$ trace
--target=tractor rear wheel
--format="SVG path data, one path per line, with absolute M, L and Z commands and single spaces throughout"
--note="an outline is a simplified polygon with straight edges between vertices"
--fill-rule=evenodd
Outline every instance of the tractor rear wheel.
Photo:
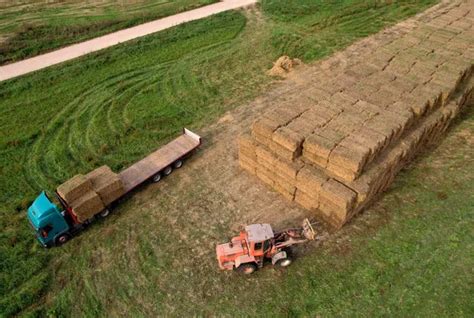
M 246 263 L 248 264 L 243 264 L 238 267 L 237 270 L 241 273 L 247 275 L 249 275 L 253 273 L 257 270 L 257 266 L 256 265 L 251 263 Z

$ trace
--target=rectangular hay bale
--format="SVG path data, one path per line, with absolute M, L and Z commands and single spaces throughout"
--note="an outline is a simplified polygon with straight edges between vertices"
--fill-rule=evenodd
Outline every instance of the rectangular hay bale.
M 238 141 L 238 147 L 240 151 L 250 154 L 254 154 L 255 156 L 255 151 L 257 146 L 256 141 L 248 134 L 243 134 L 239 136 Z
M 328 180 L 328 176 L 322 171 L 316 168 L 312 167 L 306 164 L 298 173 L 296 179 L 296 185 L 298 189 L 304 192 L 308 195 L 314 198 L 317 198 L 322 188 L 322 185 Z
M 257 143 L 268 147 L 273 143 L 271 139 L 263 136 L 261 135 L 254 135 L 255 139 L 255 140 Z
M 319 214 L 322 218 L 324 222 L 325 222 L 332 227 L 336 229 L 340 229 L 348 220 L 349 215 L 347 211 L 337 206 L 330 203 L 324 202 L 320 202 L 318 210 L 320 212 Z
M 314 165 L 324 169 L 327 165 L 327 159 L 319 156 L 310 152 L 309 152 L 305 149 L 303 149 L 303 155 L 302 153 L 303 159 L 304 161 L 309 163 L 314 164 Z
M 240 148 L 238 151 L 238 157 L 245 157 L 251 159 L 255 161 L 257 160 L 257 156 L 256 155 L 255 150 L 251 150 L 244 148 Z
M 293 202 L 296 189 L 297 188 L 293 187 L 289 188 L 278 183 L 274 183 L 273 188 L 273 189 L 279 193 L 288 200 Z
M 294 201 L 306 209 L 312 211 L 318 209 L 319 205 L 319 200 L 313 198 L 308 195 L 302 191 L 298 189 L 297 189 L 295 193 Z
M 78 174 L 64 183 L 57 187 L 57 191 L 60 196 L 69 204 L 74 201 L 78 199 L 87 193 L 92 190 L 92 185 L 89 179 L 87 179 L 84 175 Z
M 280 127 L 273 133 L 272 137 L 272 141 L 287 149 L 292 152 L 300 152 L 301 145 L 304 139 L 304 136 L 292 130 L 287 127 Z
M 292 161 L 293 160 L 300 156 L 300 154 L 295 151 L 291 151 L 274 142 L 270 142 L 269 145 L 270 150 L 278 156 L 284 159 Z
M 92 188 L 99 196 L 103 202 L 106 206 L 110 204 L 117 199 L 125 194 L 125 192 L 121 178 L 115 173 L 107 166 L 103 166 L 94 170 L 86 175 L 86 178 L 91 182 Z
M 121 179 L 117 176 L 101 183 L 102 184 L 93 185 L 93 187 L 96 192 L 100 197 L 105 205 L 107 206 L 125 194 L 125 191 Z
M 278 128 L 281 124 L 277 122 L 270 119 L 264 117 L 257 120 L 252 124 L 252 132 L 254 136 L 258 136 L 259 135 L 269 139 L 273 138 L 272 137 L 273 132 L 278 129 Z
M 338 179 L 342 180 L 345 182 L 353 181 L 356 180 L 359 174 L 358 173 L 344 167 L 342 167 L 336 164 L 329 162 L 326 167 L 327 171 L 333 175 Z
M 254 160 L 241 156 L 240 158 L 239 156 L 239 166 L 248 172 L 254 175 L 256 174 L 256 170 L 257 164 Z
M 324 137 L 318 134 L 312 134 L 307 138 L 303 144 L 304 153 L 305 152 L 311 153 L 316 155 L 327 161 L 332 150 L 336 147 L 337 143 L 334 141 Z
M 258 162 L 268 163 L 268 165 L 272 166 L 274 161 L 275 161 L 275 158 L 270 151 L 269 151 L 263 147 L 258 147 L 256 148 L 257 162 Z
M 370 149 L 361 145 L 350 144 L 349 141 L 343 145 L 338 145 L 331 153 L 329 159 L 329 164 L 343 168 L 354 172 L 356 176 L 361 172 L 362 168 L 365 164 L 370 154 Z
M 287 160 L 283 158 L 277 158 L 277 160 L 275 160 L 274 165 L 275 170 L 282 174 L 283 174 L 296 180 L 296 176 L 298 172 L 304 165 L 300 160 L 293 161 Z
M 91 218 L 98 213 L 104 210 L 105 207 L 101 199 L 98 194 L 93 191 L 89 191 L 83 194 L 80 198 L 70 204 L 75 214 L 80 222 L 83 222 Z
M 350 210 L 353 206 L 356 200 L 356 194 L 354 191 L 343 184 L 333 179 L 330 179 L 322 185 L 322 188 L 320 194 L 320 201 L 328 201 L 337 206 L 345 210 Z
M 275 182 L 274 181 L 264 170 L 259 167 L 257 167 L 256 172 L 256 176 L 260 179 L 266 184 L 271 187 L 273 187 Z

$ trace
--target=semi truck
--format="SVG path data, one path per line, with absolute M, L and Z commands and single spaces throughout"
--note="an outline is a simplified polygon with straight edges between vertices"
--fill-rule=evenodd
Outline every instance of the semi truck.
M 125 195 L 140 185 L 149 181 L 158 182 L 164 177 L 169 175 L 173 170 L 181 167 L 184 160 L 194 152 L 201 144 L 201 137 L 185 128 L 179 137 L 117 174 L 113 173 L 106 165 L 97 169 L 84 176 L 78 175 L 59 186 L 54 193 L 57 204 L 43 190 L 27 210 L 27 217 L 38 241 L 45 247 L 57 246 L 65 243 L 94 220 L 108 216 L 112 205 Z

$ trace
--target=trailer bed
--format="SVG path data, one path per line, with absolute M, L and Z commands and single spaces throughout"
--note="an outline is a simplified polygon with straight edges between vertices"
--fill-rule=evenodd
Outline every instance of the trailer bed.
M 174 140 L 154 152 L 145 158 L 141 160 L 119 173 L 121 179 L 126 193 L 130 191 L 164 169 L 185 156 L 198 147 L 201 143 L 201 138 L 196 134 L 184 128 L 184 133 Z

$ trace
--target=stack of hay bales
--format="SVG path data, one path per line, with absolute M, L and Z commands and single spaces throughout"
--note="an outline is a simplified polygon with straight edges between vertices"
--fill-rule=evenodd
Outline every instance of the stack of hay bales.
M 118 175 L 114 173 L 108 166 L 102 166 L 85 175 L 77 175 L 64 183 L 57 188 L 57 192 L 72 209 L 77 217 L 79 222 L 84 222 L 88 220 L 105 209 L 109 205 L 124 194 L 124 190 L 122 182 Z
M 239 160 L 241 167 L 260 178 L 263 182 L 287 198 L 316 213 L 328 223 L 338 228 L 369 204 L 392 183 L 397 173 L 426 144 L 436 142 L 462 107 L 473 100 L 474 27 L 472 23 L 457 25 L 455 21 L 468 12 L 474 19 L 474 10 L 458 11 L 454 10 L 444 10 L 442 15 L 434 15 L 427 20 L 429 26 L 414 24 L 410 29 L 405 27 L 393 33 L 392 40 L 370 41 L 371 49 L 354 54 L 356 50 L 349 48 L 344 52 L 328 59 L 306 73 L 307 83 L 301 90 L 281 101 L 269 98 L 263 102 L 271 105 L 269 110 L 253 123 L 251 129 L 239 137 Z M 336 65 L 332 72 L 326 65 Z M 445 20 L 454 21 L 446 27 Z M 439 44 L 448 42 L 449 46 Z
M 72 178 L 61 185 L 57 188 L 57 192 L 72 209 L 80 222 L 84 222 L 105 209 L 104 205 L 98 194 L 93 190 L 91 182 L 83 175 L 77 175 Z
M 112 171 L 109 167 L 104 165 L 94 170 L 86 175 L 86 177 L 91 183 L 93 190 L 98 194 L 105 206 L 109 205 L 124 194 L 124 190 L 122 182 L 119 176 Z

